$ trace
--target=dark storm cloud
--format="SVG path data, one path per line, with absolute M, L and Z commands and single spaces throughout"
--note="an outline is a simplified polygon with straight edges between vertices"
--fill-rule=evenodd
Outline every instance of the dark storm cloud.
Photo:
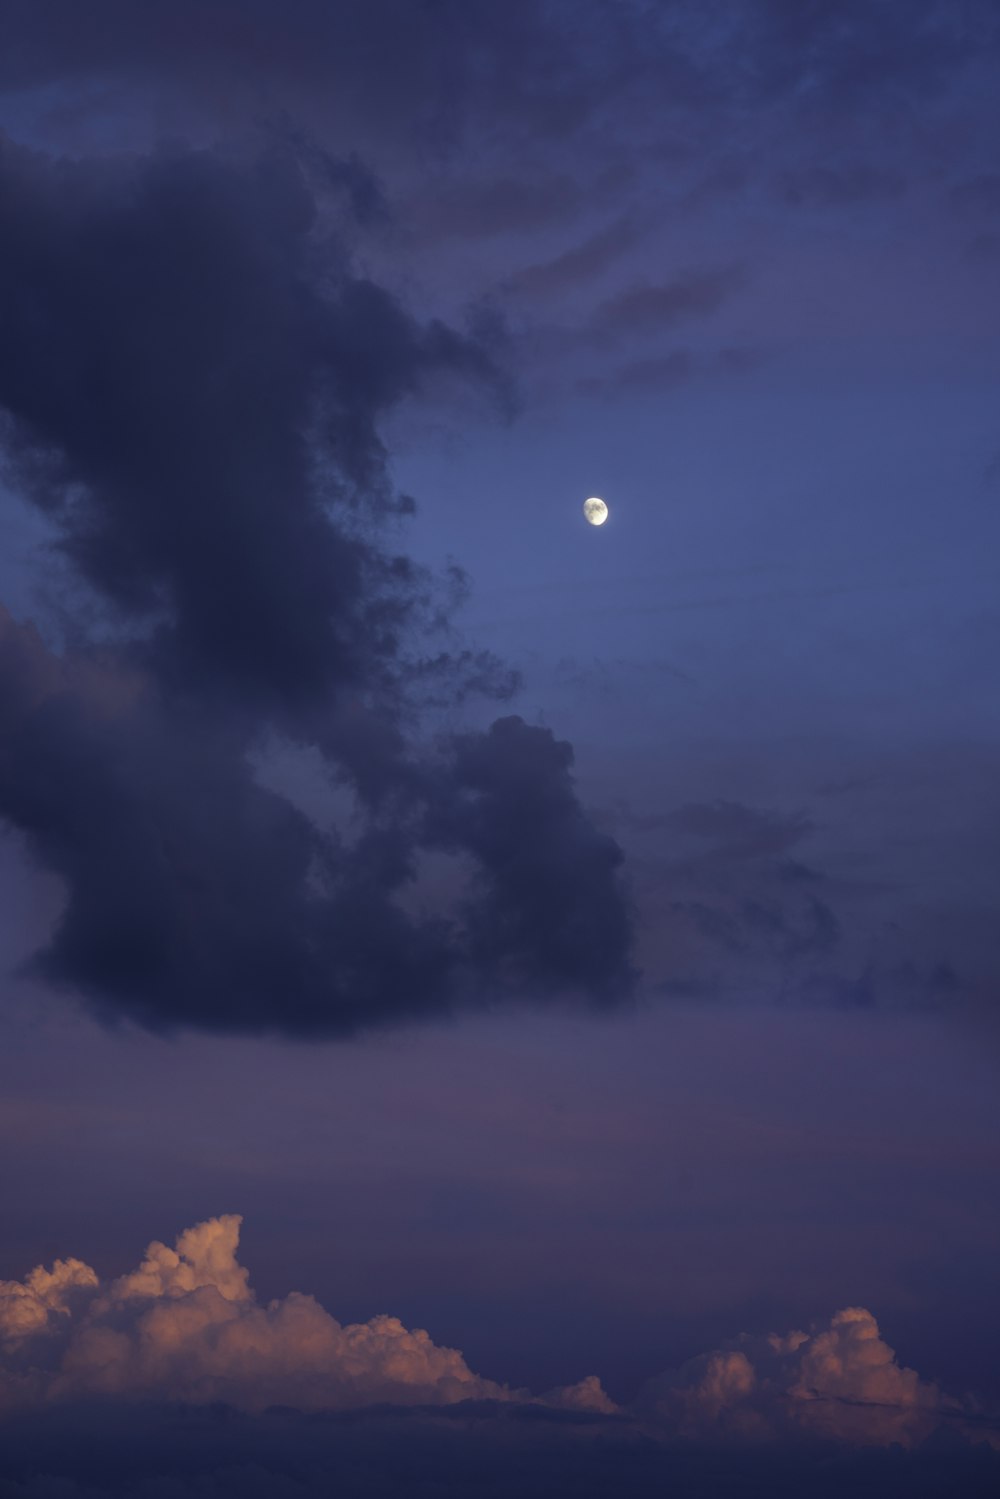
M 446 799 L 435 833 L 448 846 L 471 851 L 481 862 L 487 901 L 469 911 L 469 929 L 475 957 L 491 971 L 515 957 L 544 988 L 570 983 L 611 997 L 628 982 L 621 959 L 628 946 L 630 919 L 626 907 L 616 895 L 615 873 L 622 861 L 622 852 L 612 837 L 598 831 L 579 806 L 571 782 L 572 746 L 556 740 L 549 729 L 527 726 L 517 717 L 497 720 L 487 735 L 464 735 L 457 741 L 454 773 L 461 795 Z
M 149 650 L 173 657 L 170 664 L 289 710 L 336 685 L 367 683 L 387 667 L 396 649 L 395 633 L 421 602 L 411 565 L 328 523 L 323 498 L 391 507 L 376 420 L 432 370 L 488 373 L 486 353 L 440 324 L 420 328 L 382 288 L 352 275 L 333 247 L 321 268 L 308 260 L 315 205 L 300 174 L 275 160 L 246 173 L 226 169 L 210 155 L 163 153 L 133 172 L 45 162 L 7 148 L 0 163 L 0 209 L 5 224 L 0 259 L 0 402 L 14 419 L 15 475 L 56 519 L 66 554 L 85 579 L 130 619 L 152 620 L 167 607 L 175 627 Z M 326 447 L 337 466 L 313 472 Z
M 57 657 L 30 628 L 0 618 L 0 810 L 66 885 L 67 907 L 37 967 L 49 978 L 77 988 L 104 1014 L 128 1013 L 147 1024 L 338 1033 L 443 1009 L 487 984 L 607 993 L 629 987 L 629 920 L 616 881 L 619 850 L 592 829 L 573 791 L 570 747 L 510 716 L 486 734 L 421 746 L 420 706 L 460 701 L 471 691 L 507 698 L 515 679 L 487 653 L 447 649 L 448 598 L 464 586 L 457 571 L 440 583 L 387 544 L 398 514 L 413 508 L 391 490 L 378 420 L 426 379 L 445 373 L 499 387 L 484 344 L 436 322 L 420 325 L 384 289 L 354 272 L 332 233 L 323 187 L 286 153 L 246 162 L 178 149 L 124 162 L 58 163 L 5 145 L 0 162 L 0 401 L 12 481 L 47 515 L 85 611 L 75 619 L 72 649 Z M 362 818 L 347 837 L 320 831 L 284 797 L 255 780 L 249 757 L 267 733 L 320 750 L 332 778 L 350 787 Z M 471 861 L 477 885 L 461 912 L 416 916 L 404 909 L 424 850 L 442 846 Z M 364 186 L 360 166 L 332 185 Z

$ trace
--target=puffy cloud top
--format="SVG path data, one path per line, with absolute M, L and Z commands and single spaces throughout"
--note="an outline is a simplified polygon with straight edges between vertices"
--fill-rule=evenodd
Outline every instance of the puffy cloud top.
M 8 1405 L 101 1396 L 124 1400 L 155 1399 L 204 1403 L 221 1401 L 248 1412 L 283 1404 L 304 1410 L 353 1408 L 380 1403 L 403 1405 L 446 1404 L 464 1400 L 507 1401 L 532 1397 L 474 1374 L 459 1351 L 435 1345 L 425 1330 L 408 1330 L 396 1317 L 380 1315 L 363 1324 L 340 1325 L 312 1296 L 296 1293 L 262 1306 L 248 1285 L 248 1272 L 237 1260 L 241 1218 L 226 1214 L 182 1232 L 173 1249 L 153 1241 L 138 1269 L 102 1287 L 94 1271 L 76 1260 L 58 1261 L 51 1272 L 36 1268 L 24 1283 L 0 1283 L 0 1346 L 5 1351 L 0 1388 Z M 592 1376 L 569 1389 L 550 1392 L 544 1403 L 569 1410 L 609 1413 L 616 1408 Z
M 97 1289 L 98 1282 L 95 1272 L 81 1261 L 72 1258 L 65 1260 L 56 1260 L 50 1272 L 37 1266 L 23 1282 L 0 1282 L 0 1341 L 8 1348 L 33 1335 L 50 1331 L 55 1322 L 70 1315 L 71 1303 L 75 1292 Z
M 375 1405 L 448 1406 L 468 1400 L 540 1407 L 576 1420 L 612 1419 L 656 1439 L 758 1443 L 804 1437 L 861 1446 L 915 1445 L 944 1422 L 954 1432 L 1000 1444 L 995 1429 L 972 1404 L 953 1399 L 898 1362 L 870 1311 L 857 1307 L 842 1309 L 823 1327 L 760 1338 L 743 1335 L 728 1348 L 711 1351 L 648 1383 L 630 1408 L 612 1401 L 595 1375 L 538 1396 L 474 1373 L 459 1350 L 436 1345 L 426 1331 L 409 1329 L 390 1314 L 343 1326 L 310 1295 L 295 1292 L 265 1304 L 259 1302 L 237 1257 L 241 1218 L 225 1214 L 182 1232 L 173 1248 L 155 1240 L 137 1269 L 105 1284 L 80 1260 L 58 1260 L 50 1272 L 38 1267 L 22 1282 L 0 1282 L 0 1409 L 15 1410 L 96 1398 L 118 1402 L 222 1403 L 250 1413 L 278 1405 L 303 1411 L 354 1410 Z
M 742 1440 L 771 1439 L 797 1432 L 863 1445 L 909 1444 L 925 1436 L 943 1419 L 961 1414 L 961 1407 L 913 1370 L 899 1365 L 893 1350 L 882 1338 L 876 1318 L 866 1308 L 852 1307 L 837 1311 L 826 1328 L 809 1333 L 799 1330 L 758 1340 L 744 1335 L 733 1348 L 703 1355 L 675 1373 L 653 1381 L 642 1394 L 641 1407 L 693 1436 L 715 1435 Z

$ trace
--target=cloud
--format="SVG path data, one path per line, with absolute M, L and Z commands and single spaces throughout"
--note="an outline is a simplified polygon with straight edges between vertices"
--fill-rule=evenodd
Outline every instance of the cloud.
M 870 1310 L 854 1306 L 837 1312 L 826 1326 L 761 1337 L 746 1335 L 646 1384 L 630 1407 L 614 1403 L 595 1375 L 536 1397 L 472 1372 L 460 1351 L 436 1345 L 425 1331 L 408 1329 L 393 1316 L 379 1315 L 364 1323 L 342 1325 L 311 1296 L 294 1292 L 263 1305 L 256 1297 L 237 1255 L 241 1218 L 225 1214 L 182 1232 L 174 1248 L 153 1241 L 137 1270 L 105 1283 L 78 1260 L 57 1261 L 51 1272 L 38 1267 L 22 1282 L 0 1282 L 0 1413 L 27 1415 L 33 1410 L 97 1399 L 128 1405 L 173 1402 L 197 1406 L 219 1404 L 255 1414 L 276 1406 L 307 1412 L 356 1410 L 373 1406 L 444 1407 L 479 1401 L 567 1418 L 630 1423 L 658 1441 L 787 1442 L 790 1438 L 859 1445 L 915 1445 L 942 1424 L 961 1436 L 997 1433 L 973 1401 L 957 1401 L 899 1363 Z
M 512 958 L 541 985 L 587 984 L 596 995 L 613 998 L 629 977 L 622 971 L 621 954 L 627 950 L 630 927 L 629 909 L 616 895 L 615 874 L 624 857 L 616 842 L 583 815 L 568 779 L 573 749 L 546 729 L 529 727 L 515 716 L 495 721 L 487 735 L 462 735 L 456 742 L 455 774 L 460 796 L 445 803 L 433 825 L 434 838 L 450 848 L 468 850 L 480 860 L 479 893 L 468 909 L 469 934 L 475 960 L 494 973 Z
M 425 1331 L 408 1329 L 396 1318 L 380 1314 L 364 1324 L 341 1325 L 311 1296 L 295 1293 L 263 1305 L 256 1298 L 237 1259 L 241 1218 L 225 1214 L 181 1233 L 174 1249 L 153 1241 L 138 1269 L 103 1286 L 90 1268 L 74 1260 L 58 1261 L 50 1273 L 38 1268 L 23 1282 L 0 1283 L 0 1397 L 11 1407 L 103 1397 L 131 1402 L 161 1400 L 208 1404 L 218 1401 L 247 1412 L 283 1404 L 301 1410 L 347 1409 L 378 1404 L 433 1405 L 472 1400 L 515 1401 L 533 1397 L 472 1373 L 459 1351 L 435 1345 Z M 616 1409 L 594 1376 L 540 1398 L 547 1407 L 574 1412 L 613 1413 Z
M 743 275 L 738 269 L 728 267 L 711 270 L 692 270 L 659 284 L 649 283 L 639 284 L 618 293 L 604 302 L 594 315 L 594 328 L 607 333 L 622 334 L 665 331 L 688 319 L 708 316 L 715 312 L 740 284 Z
M 915 1445 L 943 1422 L 961 1425 L 963 1416 L 974 1417 L 974 1410 L 947 1396 L 912 1370 L 900 1365 L 892 1348 L 882 1338 L 875 1317 L 866 1308 L 850 1307 L 837 1312 L 826 1327 L 807 1332 L 798 1330 L 762 1339 L 741 1337 L 732 1348 L 701 1356 L 674 1373 L 652 1381 L 640 1395 L 639 1408 L 695 1438 L 711 1434 L 730 1441 L 774 1441 L 802 1435 L 860 1446 Z
M 667 816 L 664 823 L 675 833 L 692 837 L 707 845 L 711 855 L 721 859 L 743 859 L 784 854 L 812 832 L 813 824 L 800 812 L 788 814 L 758 810 L 733 801 L 719 800 L 712 803 L 688 803 Z
M 712 802 L 689 802 L 664 814 L 635 814 L 620 805 L 610 813 L 611 826 L 629 826 L 650 851 L 645 858 L 634 848 L 632 862 L 643 912 L 654 909 L 666 976 L 657 987 L 669 996 L 766 994 L 778 998 L 844 1003 L 847 981 L 840 985 L 841 968 L 852 979 L 857 954 L 844 951 L 844 924 L 837 883 L 793 854 L 817 829 L 805 812 L 757 808 L 723 798 Z M 671 857 L 665 860 L 649 839 L 669 834 Z
M 283 149 L 250 158 L 182 148 L 105 161 L 58 161 L 5 144 L 0 147 L 0 203 L 11 227 L 0 246 L 0 408 L 12 482 L 48 517 L 64 567 L 65 648 L 59 653 L 32 628 L 0 613 L 0 811 L 66 888 L 66 907 L 34 971 L 83 995 L 102 1016 L 127 1015 L 150 1027 L 338 1034 L 447 1010 L 483 991 L 624 993 L 632 983 L 630 914 L 618 881 L 619 850 L 592 827 L 573 789 L 571 747 L 509 715 L 486 733 L 432 737 L 424 713 L 475 695 L 507 700 L 517 679 L 488 652 L 457 648 L 448 617 L 465 584 L 457 568 L 437 579 L 393 545 L 411 504 L 392 490 L 379 421 L 428 380 L 448 376 L 500 391 L 504 383 L 482 339 L 415 318 L 388 291 L 356 272 L 336 232 L 340 208 L 328 198 L 329 173 Z M 350 829 L 322 830 L 252 769 L 264 742 L 314 748 L 355 809 Z M 427 912 L 418 883 L 422 857 L 445 846 L 470 868 L 473 886 L 459 909 Z
M 611 224 L 589 235 L 580 243 L 546 260 L 529 265 L 517 272 L 504 283 L 505 289 L 528 298 L 548 298 L 599 276 L 615 264 L 619 258 L 633 248 L 641 237 L 642 231 L 634 215 L 627 213 Z
M 78 1292 L 96 1289 L 98 1282 L 94 1271 L 80 1261 L 72 1259 L 55 1261 L 51 1271 L 37 1266 L 23 1282 L 0 1282 L 0 1338 L 8 1348 L 16 1346 L 23 1340 L 48 1331 L 62 1319 L 70 1316 L 72 1303 Z

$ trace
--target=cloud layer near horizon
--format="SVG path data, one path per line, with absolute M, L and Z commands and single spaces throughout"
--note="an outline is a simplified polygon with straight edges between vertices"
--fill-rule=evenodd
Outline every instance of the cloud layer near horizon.
M 396 1318 L 382 1314 L 363 1324 L 341 1326 L 313 1297 L 295 1292 L 261 1306 L 248 1284 L 248 1271 L 236 1261 L 241 1217 L 225 1214 L 181 1233 L 174 1249 L 154 1240 L 137 1270 L 102 1286 L 93 1270 L 76 1259 L 57 1260 L 51 1270 L 35 1269 L 24 1282 L 0 1282 L 0 1347 L 4 1351 L 0 1390 L 8 1407 L 93 1396 L 226 1403 L 247 1412 L 285 1404 L 302 1410 L 341 1409 L 377 1404 L 446 1404 L 464 1400 L 518 1400 L 532 1397 L 472 1373 L 459 1351 L 435 1345 L 424 1330 L 408 1331 Z M 607 1413 L 616 1409 L 594 1378 L 543 1397 L 548 1405 Z
M 868 1309 L 844 1308 L 824 1327 L 759 1338 L 744 1335 L 727 1349 L 715 1350 L 645 1385 L 631 1407 L 616 1406 L 593 1375 L 538 1397 L 473 1373 L 459 1350 L 437 1346 L 425 1331 L 408 1329 L 392 1316 L 380 1315 L 363 1324 L 341 1325 L 311 1296 L 295 1292 L 263 1306 L 250 1288 L 248 1272 L 237 1259 L 241 1218 L 225 1214 L 181 1233 L 174 1249 L 154 1240 L 138 1269 L 106 1284 L 79 1259 L 57 1260 L 50 1271 L 38 1266 L 23 1282 L 0 1282 L 0 1399 L 7 1412 L 88 1399 L 224 1404 L 250 1413 L 281 1405 L 304 1411 L 347 1410 L 376 1405 L 450 1405 L 465 1401 L 539 1404 L 547 1409 L 629 1419 L 653 1433 L 696 1440 L 754 1443 L 808 1437 L 857 1445 L 916 1444 L 945 1422 L 960 1432 L 978 1413 L 899 1364 Z

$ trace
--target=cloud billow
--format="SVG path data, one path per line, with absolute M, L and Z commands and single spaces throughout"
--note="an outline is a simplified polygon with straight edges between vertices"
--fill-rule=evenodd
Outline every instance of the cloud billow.
M 531 1395 L 474 1374 L 459 1351 L 435 1345 L 424 1330 L 410 1331 L 394 1317 L 380 1315 L 363 1324 L 340 1325 L 314 1298 L 297 1292 L 262 1305 L 249 1287 L 248 1271 L 237 1260 L 241 1218 L 225 1214 L 192 1227 L 178 1237 L 175 1249 L 154 1240 L 138 1269 L 104 1285 L 90 1267 L 75 1259 L 57 1260 L 50 1271 L 38 1266 L 23 1282 L 0 1282 L 0 1416 L 33 1405 L 101 1395 L 119 1400 L 178 1399 L 198 1404 L 222 1400 L 239 1410 L 258 1411 L 277 1403 L 303 1410 L 346 1409 L 385 1402 L 397 1405 L 448 1404 L 465 1400 L 530 1401 Z M 593 1377 L 540 1398 L 553 1407 L 607 1413 L 616 1409 Z
M 370 1406 L 447 1407 L 474 1401 L 615 1422 L 649 1439 L 746 1448 L 803 1441 L 859 1447 L 916 1447 L 944 1427 L 960 1440 L 1000 1443 L 995 1421 L 972 1398 L 955 1399 L 898 1362 L 870 1310 L 851 1306 L 836 1313 L 825 1326 L 762 1337 L 740 1336 L 727 1348 L 713 1350 L 647 1382 L 627 1406 L 612 1401 L 595 1375 L 539 1395 L 477 1375 L 459 1350 L 436 1345 L 425 1330 L 408 1330 L 395 1316 L 379 1315 L 364 1323 L 342 1325 L 310 1295 L 294 1292 L 265 1304 L 258 1300 L 237 1257 L 241 1218 L 224 1214 L 183 1231 L 173 1248 L 154 1240 L 137 1270 L 103 1283 L 92 1268 L 72 1257 L 34 1270 L 22 1281 L 0 1281 L 0 1425 L 35 1410 L 97 1399 L 125 1406 L 151 1402 L 223 1403 L 236 1410 L 258 1414 L 276 1405 L 306 1412 L 359 1410 Z
M 592 827 L 574 792 L 571 747 L 509 715 L 487 732 L 433 739 L 422 724 L 423 706 L 462 701 L 468 693 L 508 699 L 515 679 L 490 653 L 440 648 L 460 573 L 439 580 L 390 545 L 399 516 L 412 507 L 393 492 L 378 424 L 396 404 L 442 373 L 504 392 L 504 381 L 483 342 L 439 323 L 421 324 L 388 291 L 356 273 L 335 233 L 322 184 L 287 151 L 248 160 L 179 148 L 119 161 L 59 162 L 5 143 L 0 150 L 0 427 L 12 484 L 49 517 L 68 576 L 66 649 L 56 653 L 33 628 L 0 613 L 0 814 L 66 887 L 66 907 L 34 967 L 49 980 L 75 988 L 105 1017 L 127 1015 L 150 1027 L 339 1034 L 447 1010 L 487 990 L 514 989 L 536 999 L 573 990 L 603 997 L 629 989 L 630 916 L 618 879 L 619 850 Z M 332 784 L 348 788 L 356 812 L 350 830 L 321 828 L 254 772 L 254 755 L 272 739 L 319 751 Z M 470 896 L 452 910 L 425 912 L 416 894 L 423 855 L 446 848 L 471 868 Z M 506 838 L 488 832 L 502 817 Z

